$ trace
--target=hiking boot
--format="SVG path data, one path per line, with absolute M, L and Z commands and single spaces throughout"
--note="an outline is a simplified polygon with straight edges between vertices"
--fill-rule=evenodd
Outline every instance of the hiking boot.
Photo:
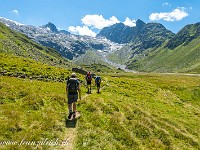
M 68 119 L 71 119 L 71 117 L 73 113 L 74 112 L 71 112 L 68 117 Z
M 76 112 L 73 112 L 73 118 L 77 117 L 76 116 Z

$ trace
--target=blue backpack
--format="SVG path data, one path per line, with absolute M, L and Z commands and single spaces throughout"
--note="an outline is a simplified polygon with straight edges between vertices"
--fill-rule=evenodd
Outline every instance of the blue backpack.
M 96 83 L 100 83 L 101 78 L 99 77 L 101 76 L 97 76 L 95 79 Z

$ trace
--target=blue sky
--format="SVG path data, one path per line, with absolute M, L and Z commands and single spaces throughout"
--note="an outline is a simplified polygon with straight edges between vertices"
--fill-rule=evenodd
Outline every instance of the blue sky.
M 168 29 L 175 33 L 176 33 L 183 27 L 188 24 L 200 22 L 200 0 L 133 0 L 0 0 L 0 17 L 2 17 L 19 22 L 20 23 L 28 25 L 40 26 L 46 24 L 50 22 L 54 23 L 59 29 L 63 29 L 67 30 L 76 34 L 85 35 L 95 36 L 98 31 L 104 27 L 120 22 L 122 22 L 130 26 L 134 26 L 137 19 L 140 19 L 147 23 L 150 22 L 156 22 L 161 23 Z

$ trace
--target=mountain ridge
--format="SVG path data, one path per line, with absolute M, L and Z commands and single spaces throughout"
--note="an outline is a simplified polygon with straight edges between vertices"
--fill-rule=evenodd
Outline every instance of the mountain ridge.
M 183 58 L 187 59 L 187 57 L 194 58 L 198 60 L 199 58 L 195 53 L 190 53 L 190 50 L 194 48 L 198 55 L 198 42 L 193 42 L 193 39 L 197 41 L 200 34 L 200 23 L 188 25 L 183 28 L 176 34 L 165 28 L 162 24 L 158 23 L 146 23 L 139 19 L 136 22 L 136 27 L 128 27 L 121 23 L 116 24 L 106 28 L 102 29 L 102 32 L 108 30 L 109 36 L 110 34 L 112 38 L 117 37 L 120 43 L 120 39 L 122 42 L 129 41 L 129 43 L 123 44 L 118 44 L 108 40 L 104 39 L 104 37 L 99 35 L 95 38 L 90 37 L 86 36 L 79 36 L 71 34 L 56 33 L 57 31 L 56 26 L 51 23 L 48 23 L 47 26 L 43 26 L 43 29 L 32 26 L 25 26 L 21 24 L 13 22 L 9 24 L 11 27 L 19 32 L 24 32 L 33 40 L 40 44 L 54 48 L 63 56 L 69 59 L 77 58 L 76 62 L 79 58 L 82 59 L 80 56 L 86 54 L 86 51 L 91 50 L 96 53 L 100 53 L 103 59 L 101 60 L 113 60 L 118 63 L 118 57 L 122 65 L 126 64 L 129 69 L 135 69 L 139 71 L 150 71 L 163 72 L 186 71 L 193 70 L 193 72 L 199 73 L 198 69 L 195 72 L 195 68 L 199 68 L 198 67 L 198 62 L 196 62 L 196 67 L 194 67 L 195 63 L 193 61 L 191 68 L 186 69 L 184 64 L 181 66 L 182 62 L 180 61 L 180 67 L 177 69 L 169 69 L 170 67 L 169 65 L 167 68 L 159 69 L 155 67 L 165 66 L 165 59 L 169 61 L 170 59 L 160 56 L 160 61 L 158 66 L 153 62 L 155 58 L 157 63 L 159 58 L 155 56 L 163 53 L 167 54 L 169 50 L 173 50 L 173 56 L 176 52 L 180 54 L 180 59 L 178 56 L 177 60 L 180 60 Z M 186 50 L 185 46 L 189 47 L 188 53 L 182 53 L 181 55 L 181 50 Z M 150 62 L 156 66 L 148 65 Z M 145 68 L 144 66 L 151 68 L 149 69 Z M 86 55 L 84 57 L 92 57 Z M 116 31 L 115 28 L 120 28 Z M 132 30 L 132 33 L 127 31 Z M 52 26 L 51 30 L 49 26 Z M 4 22 L 5 24 L 9 22 Z M 190 56 L 192 54 L 195 56 Z M 175 64 L 171 64 L 172 66 Z M 117 35 L 120 34 L 121 36 Z M 87 62 L 84 63 L 88 64 Z
M 88 50 L 104 50 L 109 51 L 112 47 L 116 45 L 117 47 L 117 44 L 101 38 L 95 38 L 87 36 L 82 36 L 70 34 L 64 34 L 68 31 L 64 31 L 62 30 L 58 32 L 57 33 L 57 29 L 55 25 L 51 23 L 48 24 L 40 27 L 35 27 L 33 26 L 20 24 L 14 21 L 8 19 L 2 18 L 0 18 L 0 22 L 1 22 L 8 26 L 12 29 L 18 32 L 25 34 L 30 38 L 36 42 L 42 45 L 49 47 L 54 48 L 64 57 L 71 60 L 83 54 Z
M 25 35 L 12 30 L 2 23 L 0 21 L 0 52 L 6 53 L 9 54 L 13 54 L 17 56 L 21 56 L 26 58 L 30 58 L 35 60 L 38 61 L 52 65 L 67 65 L 68 63 L 68 61 L 61 56 L 57 51 L 51 48 L 45 47 L 40 45 L 33 41 L 27 36 Z

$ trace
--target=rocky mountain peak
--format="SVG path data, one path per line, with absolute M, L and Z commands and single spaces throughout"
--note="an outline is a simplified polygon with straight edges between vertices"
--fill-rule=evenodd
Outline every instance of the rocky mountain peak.
M 57 28 L 53 23 L 49 22 L 48 24 L 42 26 L 42 28 L 46 28 L 52 31 L 53 32 L 54 32 L 58 33 L 58 29 Z
M 146 24 L 146 23 L 139 19 L 136 21 L 136 27 L 139 32 Z

